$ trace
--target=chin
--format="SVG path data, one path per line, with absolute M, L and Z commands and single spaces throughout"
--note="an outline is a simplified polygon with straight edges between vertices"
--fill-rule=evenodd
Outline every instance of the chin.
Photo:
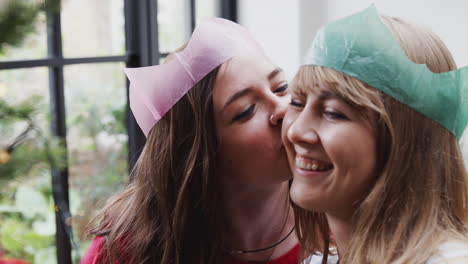
M 322 204 L 326 201 L 318 201 L 317 199 L 313 199 L 309 193 L 307 192 L 308 190 L 302 186 L 298 186 L 294 184 L 294 180 L 293 182 L 290 191 L 290 196 L 293 203 L 299 207 L 307 211 L 321 211 L 318 205 Z

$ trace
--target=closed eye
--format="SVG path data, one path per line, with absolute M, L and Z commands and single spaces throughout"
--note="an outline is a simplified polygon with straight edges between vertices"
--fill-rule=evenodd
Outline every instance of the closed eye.
M 287 91 L 288 87 L 288 84 L 287 83 L 283 85 L 274 91 L 274 93 L 282 93 L 286 91 Z
M 328 118 L 332 120 L 349 120 L 349 118 L 345 115 L 341 113 L 334 111 L 329 111 L 325 110 L 324 112 L 323 110 L 324 115 Z
M 299 108 L 303 108 L 304 106 L 303 102 L 299 101 L 301 100 L 295 99 L 291 99 L 290 104 L 292 106 Z
M 251 105 L 244 111 L 238 114 L 233 118 L 232 122 L 243 120 L 247 118 L 253 113 L 255 109 L 255 104 Z

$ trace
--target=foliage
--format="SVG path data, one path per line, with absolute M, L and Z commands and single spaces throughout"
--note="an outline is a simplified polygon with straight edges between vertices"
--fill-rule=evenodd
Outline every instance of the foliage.
M 4 164 L 0 165 L 0 183 L 21 176 L 27 175 L 31 173 L 38 174 L 44 171 L 49 171 L 51 165 L 59 169 L 65 167 L 65 149 L 62 142 L 57 138 L 47 135 L 35 125 L 35 119 L 40 113 L 39 109 L 41 106 L 39 97 L 33 97 L 28 100 L 17 105 L 11 105 L 4 100 L 0 98 L 0 133 L 5 136 L 14 132 L 13 127 L 17 126 L 22 123 L 25 127 L 31 126 L 32 128 L 25 139 L 22 143 L 9 150 L 11 156 L 9 161 Z M 6 146 L 0 146 L 0 149 L 9 147 Z
M 4 7 L 0 10 L 0 54 L 3 52 L 6 45 L 19 46 L 27 34 L 34 32 L 35 28 L 34 23 L 37 19 L 39 12 L 43 11 L 50 12 L 57 12 L 60 8 L 60 0 L 45 0 L 41 1 L 21 0 L 11 0 L 6 2 Z
M 0 230 L 0 243 L 7 252 L 6 256 L 24 259 L 31 263 L 55 263 L 55 257 L 54 237 L 55 231 L 55 222 L 53 202 L 50 196 L 40 191 L 28 186 L 21 186 L 17 188 L 13 200 L 4 197 L 0 202 L 0 222 L 2 227 Z M 48 261 L 44 262 L 43 259 L 48 259 Z
M 12 189 L 8 187 L 11 179 L 33 174 L 38 175 L 45 175 L 52 163 L 58 169 L 65 165 L 65 152 L 60 141 L 43 133 L 35 124 L 35 118 L 39 113 L 40 97 L 33 97 L 18 105 L 12 106 L 6 101 L 0 98 L 0 135 L 12 134 L 19 125 L 27 126 L 24 132 L 12 143 L 8 146 L 0 145 L 0 149 L 3 155 L 12 156 L 5 162 L 5 159 L 0 166 L 0 258 L 6 253 L 7 257 L 19 257 L 31 263 L 54 263 L 56 258 L 54 245 L 55 221 L 51 191 L 46 188 L 44 193 L 26 186 L 22 186 Z M 60 0 L 29 1 L 25 0 L 11 0 L 1 2 L 0 11 L 0 54 L 4 51 L 6 46 L 19 46 L 27 34 L 34 32 L 34 25 L 41 11 L 52 13 L 59 11 Z M 9 193 L 14 193 L 14 197 L 10 197 Z
M 36 124 L 43 108 L 40 97 L 33 97 L 17 105 L 12 105 L 0 98 L 0 135 L 16 135 L 17 127 L 27 127 L 24 139 L 14 144 L 10 142 L 9 146 L 0 145 L 0 150 L 7 149 L 11 156 L 7 163 L 0 164 L 0 184 L 1 188 L 0 197 L 0 248 L 4 250 L 7 257 L 21 258 L 31 263 L 53 263 L 55 259 L 55 218 L 50 181 L 50 166 L 59 169 L 65 166 L 65 148 L 60 140 L 43 132 Z M 30 185 L 38 185 L 37 189 L 28 186 L 21 179 L 28 180 Z
M 18 106 L 13 107 L 4 100 L 0 100 L 0 118 L 2 121 L 2 125 L 5 126 L 10 124 L 20 119 L 27 119 L 35 114 L 36 108 L 33 106 L 38 104 L 41 98 L 37 97 L 33 97 L 29 99 L 29 100 L 17 105 Z
M 8 163 L 0 164 L 0 258 L 5 257 L 21 258 L 31 263 L 56 263 L 55 234 L 55 218 L 50 171 L 51 167 L 62 168 L 66 165 L 66 151 L 62 141 L 45 132 L 48 128 L 41 128 L 40 124 L 49 122 L 41 97 L 32 97 L 22 103 L 13 105 L 5 99 L 0 98 L 0 151 L 9 147 L 21 131 L 27 131 L 27 137 L 11 149 Z M 67 104 L 67 129 L 70 135 L 74 135 L 69 143 L 70 156 L 67 161 L 70 174 L 70 210 L 73 214 L 73 228 L 80 238 L 85 240 L 85 227 L 103 197 L 107 197 L 116 191 L 127 173 L 126 129 L 125 124 L 126 108 L 115 100 L 90 105 L 89 97 L 84 96 L 82 108 L 72 110 L 71 104 Z M 61 0 L 0 0 L 0 55 L 10 46 L 19 46 L 26 35 L 34 31 L 38 16 L 43 11 L 50 13 L 59 10 Z M 89 241 L 80 241 L 81 250 L 73 250 L 73 259 L 77 264 Z M 106 81 L 107 87 L 112 88 L 118 85 Z M 75 143 L 75 148 L 70 148 L 71 142 Z M 2 8 L 2 1 L 9 1 Z M 77 101 L 78 96 L 71 96 Z M 11 137 L 6 142 L 7 134 Z

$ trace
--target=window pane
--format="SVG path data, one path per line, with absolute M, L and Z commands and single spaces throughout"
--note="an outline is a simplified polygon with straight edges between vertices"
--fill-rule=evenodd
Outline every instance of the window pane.
M 0 70 L 0 98 L 6 99 L 12 103 L 18 103 L 34 95 L 42 96 L 48 104 L 49 87 L 48 86 L 48 69 L 45 67 L 38 67 L 36 68 L 8 70 Z
M 48 75 L 48 69 L 44 67 L 14 70 L 0 70 L 0 99 L 4 99 L 9 105 L 17 105 L 26 101 L 30 101 L 33 97 L 37 97 L 38 101 L 35 104 L 35 108 L 37 108 L 39 112 L 37 116 L 35 116 L 35 125 L 39 126 L 44 131 L 48 131 L 50 126 L 47 120 L 49 113 L 49 98 Z M 0 145 L 3 139 L 8 138 L 0 130 Z M 19 126 L 18 130 L 21 130 L 24 124 Z M 0 129 L 3 127 L 0 121 Z
M 41 59 L 47 57 L 47 40 L 46 21 L 44 13 L 40 13 L 37 22 L 35 26 L 35 32 L 26 35 L 20 46 L 16 47 L 10 46 L 6 46 L 6 47 L 3 53 L 0 53 L 0 61 L 18 60 Z
M 62 8 L 62 32 L 64 55 L 66 57 L 89 57 L 119 55 L 123 55 L 125 51 L 124 16 L 123 7 L 123 0 L 69 0 L 63 1 Z
M 206 18 L 213 17 L 220 17 L 218 9 L 219 11 L 218 1 L 216 0 L 200 0 L 196 1 L 196 23 L 200 22 L 201 21 Z
M 47 260 L 55 258 L 55 219 L 50 180 L 51 175 L 47 161 L 47 156 L 44 152 L 44 141 L 40 134 L 29 130 L 27 139 L 16 146 L 10 154 L 9 160 L 0 167 L 0 248 L 6 251 L 5 255 L 10 258 L 20 259 L 32 263 L 54 263 Z M 34 125 L 41 128 L 43 133 L 47 134 L 49 126 L 48 119 L 48 98 L 49 94 L 48 81 L 48 68 L 35 68 L 33 69 L 11 70 L 0 71 L 0 98 L 15 110 L 19 109 L 18 103 L 23 103 L 32 96 L 43 96 L 42 103 L 29 103 L 20 109 L 32 107 L 36 109 L 35 114 L 31 115 Z M 0 150 L 2 150 L 13 142 L 22 132 L 26 131 L 27 125 L 26 121 L 13 121 L 11 113 L 5 118 L 0 119 Z
M 153 0 L 158 2 L 158 19 L 159 41 L 159 48 L 161 53 L 171 52 L 183 45 L 188 39 L 191 33 L 190 18 L 190 10 L 189 1 L 185 0 Z
M 96 64 L 92 65 L 78 65 L 65 67 L 65 87 L 68 135 L 67 141 L 69 149 L 70 196 L 71 208 L 76 236 L 81 245 L 80 255 L 84 253 L 89 243 L 86 239 L 86 225 L 102 206 L 104 201 L 111 195 L 117 192 L 126 180 L 128 175 L 127 156 L 127 136 L 125 127 L 126 83 L 123 72 L 124 64 Z

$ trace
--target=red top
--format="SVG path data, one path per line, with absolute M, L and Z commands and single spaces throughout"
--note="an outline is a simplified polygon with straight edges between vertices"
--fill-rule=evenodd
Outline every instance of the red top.
M 7 258 L 1 258 L 0 260 L 0 264 L 29 264 L 29 263 L 19 259 Z
M 98 262 L 98 255 L 100 251 L 102 246 L 102 242 L 104 238 L 97 236 L 92 242 L 82 259 L 81 258 L 80 264 L 97 264 Z
M 101 250 L 102 246 L 103 237 L 96 237 L 92 242 L 82 259 L 81 258 L 80 264 L 98 264 L 98 256 Z M 284 255 L 274 260 L 269 261 L 264 264 L 295 264 L 299 263 L 299 259 L 300 245 L 298 244 L 288 252 Z M 254 263 L 256 262 L 243 261 L 235 259 L 231 257 L 227 256 L 224 260 L 224 264 L 245 264 Z M 123 264 L 125 263 L 120 263 L 116 262 L 116 264 Z
M 298 244 L 290 250 L 285 254 L 282 256 L 278 258 L 264 263 L 265 264 L 299 264 L 300 245 Z M 226 256 L 224 260 L 224 264 L 245 264 L 258 263 L 260 262 L 248 261 L 238 260 L 229 256 Z

